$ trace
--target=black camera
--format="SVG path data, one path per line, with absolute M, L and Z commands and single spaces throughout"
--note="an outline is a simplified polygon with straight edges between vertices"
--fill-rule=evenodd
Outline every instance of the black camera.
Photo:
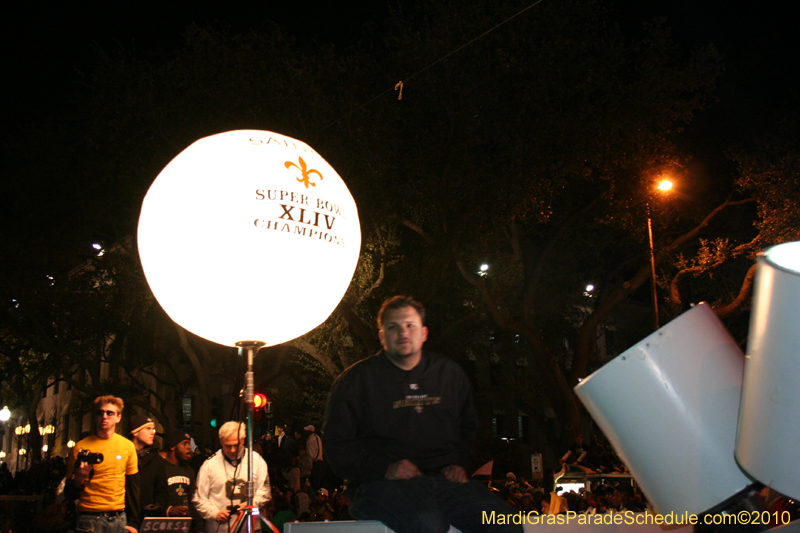
M 104 458 L 102 453 L 94 453 L 89 450 L 85 449 L 81 449 L 77 454 L 76 463 L 81 463 L 81 462 L 93 465 L 99 464 L 103 462 Z

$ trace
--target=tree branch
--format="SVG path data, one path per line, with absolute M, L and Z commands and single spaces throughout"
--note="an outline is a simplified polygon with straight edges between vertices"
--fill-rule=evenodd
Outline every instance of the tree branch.
M 715 309 L 715 311 L 720 318 L 725 318 L 734 314 L 740 310 L 749 299 L 751 294 L 757 264 L 753 264 L 749 269 L 744 279 L 738 295 L 733 301 L 726 305 Z
M 726 208 L 756 201 L 752 199 L 743 199 L 745 200 L 732 201 L 728 200 L 713 210 L 697 226 L 678 238 L 668 245 L 662 248 L 656 256 L 656 265 L 662 261 L 685 243 L 693 239 L 706 227 L 710 224 L 710 222 Z
M 210 403 L 211 401 L 205 371 L 195 351 L 186 336 L 185 330 L 175 323 L 174 327 L 178 335 L 180 345 L 190 362 L 197 378 L 200 402 L 198 406 L 198 411 L 204 416 L 210 413 Z
M 351 306 L 342 300 L 339 304 L 336 309 L 359 336 L 364 344 L 367 355 L 377 352 L 380 348 L 380 344 L 376 340 L 373 330 L 363 319 L 354 312 Z
M 419 226 L 412 222 L 406 219 L 402 219 L 400 223 L 408 227 L 423 237 L 428 244 L 433 244 L 433 238 L 423 229 Z
M 506 316 L 500 309 L 499 302 L 492 291 L 489 288 L 485 278 L 477 275 L 470 271 L 462 260 L 455 260 L 457 267 L 465 280 L 477 288 L 479 291 L 483 300 L 487 306 L 487 309 L 495 322 L 502 328 L 515 333 L 523 333 L 524 329 L 524 325 L 520 322 Z
M 573 385 L 577 383 L 578 378 L 584 377 L 590 356 L 593 352 L 592 347 L 599 324 L 608 317 L 613 310 L 651 277 L 651 267 L 648 261 L 642 264 L 632 278 L 613 289 L 605 295 L 579 328 L 577 345 L 572 369 L 569 376 L 569 383 Z M 654 259 L 657 265 L 662 262 L 680 247 L 696 237 L 717 216 L 728 207 L 739 205 L 754 201 L 750 199 L 735 201 L 728 200 L 711 211 L 699 224 L 659 250 Z
M 358 305 L 383 283 L 385 274 L 386 256 L 385 248 L 383 244 L 379 245 L 380 253 L 379 273 L 377 278 L 369 288 L 358 298 L 354 304 L 354 307 Z M 375 230 L 377 231 L 379 241 L 381 238 L 381 233 L 379 228 Z
M 328 356 L 319 352 L 313 345 L 301 337 L 285 343 L 307 354 L 322 365 L 326 372 L 334 378 L 335 378 L 341 373 L 337 366 L 333 363 L 332 359 Z

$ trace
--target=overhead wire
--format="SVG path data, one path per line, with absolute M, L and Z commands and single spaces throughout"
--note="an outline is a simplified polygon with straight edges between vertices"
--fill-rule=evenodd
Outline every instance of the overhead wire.
M 393 91 L 399 91 L 398 96 L 398 100 L 402 100 L 402 93 L 405 83 L 415 77 L 462 50 L 514 19 L 536 6 L 545 0 L 536 0 L 536 1 L 474 38 L 441 57 L 428 65 L 407 77 L 397 82 L 394 86 L 389 88 L 381 93 L 319 129 L 318 132 L 321 132 L 332 126 L 387 94 Z

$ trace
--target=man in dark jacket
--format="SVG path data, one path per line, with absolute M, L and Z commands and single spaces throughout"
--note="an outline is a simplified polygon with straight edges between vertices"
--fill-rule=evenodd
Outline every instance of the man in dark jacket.
M 137 453 L 140 476 L 140 495 L 139 502 L 140 506 L 139 517 L 158 516 L 158 501 L 162 500 L 165 495 L 165 488 L 158 483 L 158 448 L 154 445 L 156 430 L 153 420 L 145 414 L 138 414 L 131 417 L 129 425 L 131 438 Z
M 192 457 L 191 448 L 191 436 L 183 430 L 170 429 L 166 435 L 160 457 L 162 467 L 160 475 L 167 490 L 166 501 L 162 503 L 165 510 L 164 515 L 171 517 L 193 517 L 193 531 L 202 531 L 204 522 L 200 516 L 190 504 L 196 487 L 196 473 L 189 464 Z
M 326 457 L 333 472 L 346 480 L 351 498 L 350 513 L 354 518 L 379 520 L 398 533 L 445 533 L 451 525 L 464 531 L 523 531 L 520 525 L 506 525 L 515 511 L 489 493 L 478 481 L 470 481 L 466 472 L 477 432 L 477 416 L 473 405 L 471 387 L 462 369 L 451 359 L 422 350 L 429 331 L 424 325 L 425 309 L 419 302 L 403 295 L 385 301 L 378 315 L 379 336 L 383 351 L 348 368 L 334 383 L 329 396 L 325 419 Z

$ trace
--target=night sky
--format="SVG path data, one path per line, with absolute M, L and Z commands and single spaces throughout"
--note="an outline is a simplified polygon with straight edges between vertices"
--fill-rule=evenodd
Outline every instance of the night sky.
M 697 126 L 708 129 L 708 133 L 722 136 L 724 140 L 736 141 L 762 134 L 771 122 L 772 115 L 786 105 L 797 92 L 798 73 L 797 66 L 800 62 L 800 50 L 792 17 L 787 16 L 791 5 L 785 1 L 766 2 L 760 5 L 738 1 L 731 2 L 682 0 L 666 1 L 621 0 L 619 4 L 620 18 L 628 32 L 634 31 L 644 21 L 659 17 L 666 17 L 677 43 L 686 47 L 693 48 L 713 43 L 722 53 L 726 70 L 719 81 L 718 92 L 719 102 Z
M 79 72 L 90 72 L 99 50 L 123 50 L 132 57 L 145 57 L 157 50 L 170 50 L 182 45 L 184 29 L 193 22 L 226 27 L 238 32 L 262 28 L 270 19 L 295 38 L 346 47 L 361 38 L 365 22 L 388 14 L 388 2 L 360 2 L 356 0 L 333 2 L 298 1 L 272 2 L 214 2 L 207 0 L 168 2 L 139 1 L 100 2 L 92 0 L 84 2 L 51 4 L 23 3 L 3 8 L 4 75 L 7 98 L 2 110 L 6 136 L 38 122 L 40 116 L 58 117 L 71 98 L 82 91 Z M 715 105 L 698 115 L 680 141 L 683 152 L 694 155 L 697 176 L 730 175 L 730 163 L 724 160 L 725 149 L 738 143 L 749 142 L 767 133 L 782 108 L 791 104 L 796 87 L 800 51 L 786 1 L 753 4 L 688 0 L 609 0 L 624 33 L 633 38 L 641 34 L 643 23 L 664 16 L 678 44 L 689 49 L 714 44 L 723 55 L 726 70 L 719 80 Z M 393 5 L 412 13 L 416 3 L 412 0 L 388 0 Z M 520 16 L 536 17 L 536 6 Z M 402 79 L 409 72 L 397 72 L 397 79 Z M 470 46 L 481 46 L 480 40 Z
M 181 45 L 183 29 L 192 22 L 227 25 L 239 31 L 260 27 L 267 18 L 275 21 L 286 31 L 298 37 L 345 46 L 359 37 L 364 21 L 385 15 L 390 2 L 328 1 L 212 2 L 208 0 L 160 2 L 149 1 L 90 2 L 53 3 L 20 3 L 3 9 L 3 29 L 6 89 L 10 88 L 13 98 L 3 107 L 4 123 L 11 126 L 25 122 L 32 112 L 57 113 L 65 97 L 75 90 L 76 70 L 86 71 L 91 68 L 96 48 L 123 48 L 136 56 L 157 48 L 168 49 Z M 725 57 L 726 71 L 720 85 L 720 113 L 733 123 L 734 129 L 760 127 L 763 123 L 760 118 L 786 101 L 794 89 L 800 55 L 788 1 L 754 3 L 693 0 L 616 0 L 617 19 L 627 34 L 632 36 L 641 31 L 642 23 L 657 17 L 666 17 L 678 44 L 693 47 L 714 43 Z M 414 10 L 414 0 L 401 0 L 399 4 L 403 10 Z M 535 7 L 522 16 L 536 17 Z
M 208 0 L 155 2 L 151 0 L 104 2 L 89 0 L 84 2 L 56 3 L 45 6 L 39 3 L 23 3 L 3 8 L 3 32 L 6 79 L 17 105 L 3 105 L 4 123 L 23 124 L 32 112 L 57 113 L 79 76 L 75 72 L 90 69 L 98 47 L 107 50 L 123 49 L 132 55 L 146 56 L 151 50 L 176 48 L 183 43 L 182 33 L 189 24 L 224 26 L 240 32 L 262 27 L 266 20 L 272 20 L 287 32 L 301 38 L 345 46 L 358 37 L 363 21 L 386 14 L 381 2 L 360 2 L 353 0 L 330 2 L 309 1 L 221 2 Z

